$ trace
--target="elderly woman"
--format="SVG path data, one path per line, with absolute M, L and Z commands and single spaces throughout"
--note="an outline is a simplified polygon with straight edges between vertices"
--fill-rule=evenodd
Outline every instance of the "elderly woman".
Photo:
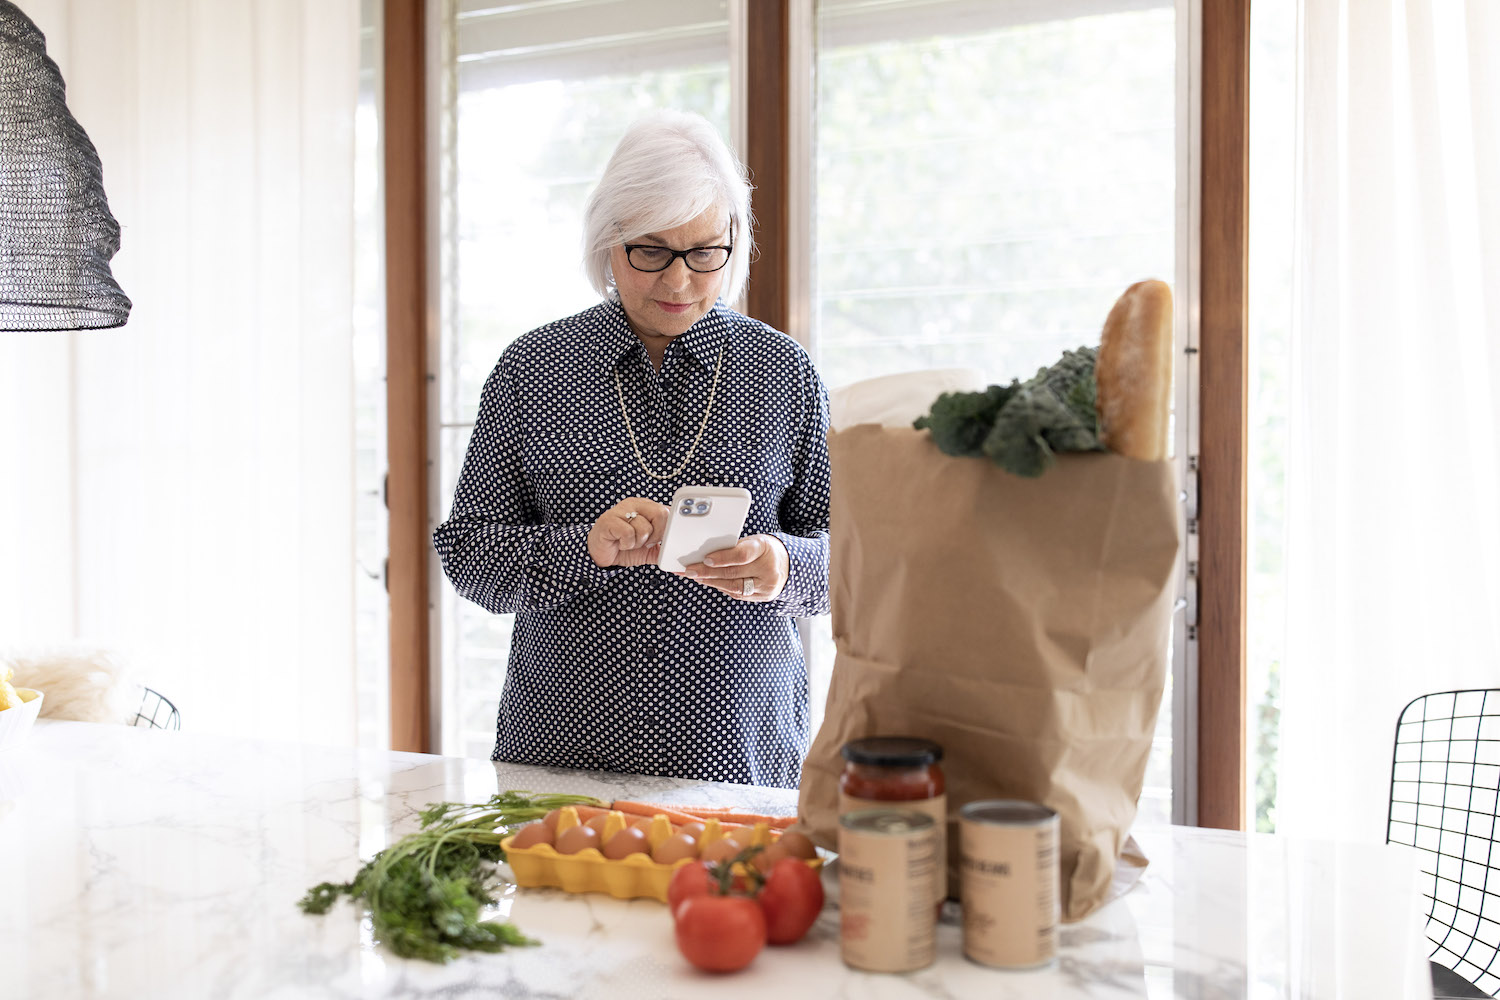
M 445 572 L 460 594 L 494 613 L 516 613 L 510 660 L 499 707 L 495 760 L 796 787 L 807 746 L 809 718 L 807 672 L 794 619 L 828 611 L 828 395 L 805 351 L 787 336 L 726 306 L 743 290 L 753 249 L 748 184 L 742 167 L 710 124 L 696 115 L 662 112 L 628 128 L 585 209 L 585 270 L 603 302 L 519 337 L 504 351 L 488 379 L 449 517 L 433 535 Z M 744 487 L 754 498 L 741 541 L 674 575 L 655 565 L 673 491 L 683 485 Z

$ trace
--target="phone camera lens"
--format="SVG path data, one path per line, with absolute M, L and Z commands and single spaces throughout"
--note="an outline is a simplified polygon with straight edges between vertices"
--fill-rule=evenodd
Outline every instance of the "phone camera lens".
M 709 504 L 704 501 L 698 501 L 695 508 L 697 513 L 702 514 L 707 512 L 709 508 Z

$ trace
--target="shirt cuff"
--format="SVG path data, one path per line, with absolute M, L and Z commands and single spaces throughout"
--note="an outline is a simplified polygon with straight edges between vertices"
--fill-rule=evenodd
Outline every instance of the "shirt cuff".
M 829 538 L 825 532 L 811 538 L 779 532 L 772 532 L 786 548 L 789 564 L 787 581 L 778 597 L 769 603 L 773 612 L 788 617 L 810 617 L 827 612 L 828 548 Z
M 587 551 L 587 538 L 591 524 L 573 524 L 554 527 L 549 530 L 543 551 L 539 552 L 535 567 L 544 572 L 554 572 L 563 589 L 578 591 L 595 589 L 623 571 L 627 567 L 599 567 Z

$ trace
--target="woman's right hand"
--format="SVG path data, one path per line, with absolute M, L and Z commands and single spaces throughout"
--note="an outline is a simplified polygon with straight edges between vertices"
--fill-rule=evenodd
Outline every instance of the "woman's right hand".
M 666 506 L 646 498 L 633 497 L 622 500 L 604 512 L 591 527 L 587 536 L 587 551 L 599 567 L 655 565 L 659 555 L 659 548 L 667 523 L 669 511 Z

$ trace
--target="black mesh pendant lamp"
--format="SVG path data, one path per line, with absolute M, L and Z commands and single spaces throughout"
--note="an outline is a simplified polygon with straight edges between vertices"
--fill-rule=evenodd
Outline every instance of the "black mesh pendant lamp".
M 12 2 L 0 0 L 0 331 L 77 330 L 124 326 L 132 305 L 112 276 L 109 262 L 120 247 L 120 227 L 109 211 L 103 186 L 101 161 L 91 141 L 66 108 L 64 84 L 57 65 L 46 54 L 44 35 Z

